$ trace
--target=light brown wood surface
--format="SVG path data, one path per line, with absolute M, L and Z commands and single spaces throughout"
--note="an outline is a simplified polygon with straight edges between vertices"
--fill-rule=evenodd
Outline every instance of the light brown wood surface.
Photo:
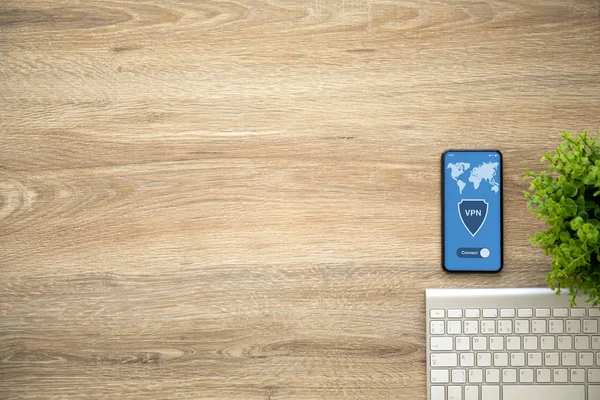
M 540 226 L 524 207 L 522 173 L 528 167 L 540 170 L 539 156 L 559 144 L 558 131 L 600 128 L 600 1 L 321 1 L 23 1 L 0 1 L 0 398 L 71 399 L 85 398 L 274 399 L 425 399 L 425 287 L 543 287 L 549 261 L 525 239 Z M 440 153 L 448 147 L 501 149 L 505 158 L 505 270 L 497 275 L 449 275 L 440 269 Z

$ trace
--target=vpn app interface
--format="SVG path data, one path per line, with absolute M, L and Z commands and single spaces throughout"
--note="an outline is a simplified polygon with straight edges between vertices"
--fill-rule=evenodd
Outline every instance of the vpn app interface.
M 498 271 L 501 266 L 501 200 L 500 185 L 501 179 L 500 156 L 498 152 L 449 152 L 444 155 L 445 180 L 444 189 L 445 212 L 444 219 L 444 231 L 445 244 L 444 265 L 449 270 Z

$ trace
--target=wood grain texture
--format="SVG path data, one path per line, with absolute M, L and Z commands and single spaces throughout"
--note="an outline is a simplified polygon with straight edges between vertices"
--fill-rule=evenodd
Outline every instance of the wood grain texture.
M 425 399 L 424 287 L 462 287 L 543 286 L 549 260 L 525 241 L 539 226 L 524 206 L 522 174 L 526 167 L 539 168 L 539 155 L 558 144 L 558 131 L 600 128 L 600 2 L 595 0 L 371 1 L 278 0 L 212 1 L 18 1 L 0 1 L 0 398 L 344 399 Z M 499 148 L 505 155 L 505 270 L 494 276 L 444 274 L 440 267 L 439 155 L 446 147 Z

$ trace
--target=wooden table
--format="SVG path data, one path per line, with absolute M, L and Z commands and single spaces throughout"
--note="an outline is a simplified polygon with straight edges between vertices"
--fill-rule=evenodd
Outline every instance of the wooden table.
M 0 5 L 0 398 L 197 399 L 425 399 L 425 287 L 543 287 L 550 262 L 525 239 L 542 226 L 526 211 L 522 175 L 527 166 L 540 171 L 540 155 L 559 144 L 558 131 L 600 128 L 600 3 L 596 1 L 289 1 L 2 1 Z M 505 155 L 505 270 L 497 275 L 447 274 L 440 269 L 439 155 L 448 147 L 499 148 Z

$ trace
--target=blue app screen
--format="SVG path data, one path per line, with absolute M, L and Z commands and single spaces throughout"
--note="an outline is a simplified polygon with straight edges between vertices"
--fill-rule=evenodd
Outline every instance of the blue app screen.
M 502 265 L 501 220 L 502 216 L 501 179 L 501 154 L 496 151 L 449 151 L 444 153 L 442 166 L 444 179 L 443 191 L 444 211 L 444 245 L 443 264 L 446 269 L 452 271 L 498 271 Z

